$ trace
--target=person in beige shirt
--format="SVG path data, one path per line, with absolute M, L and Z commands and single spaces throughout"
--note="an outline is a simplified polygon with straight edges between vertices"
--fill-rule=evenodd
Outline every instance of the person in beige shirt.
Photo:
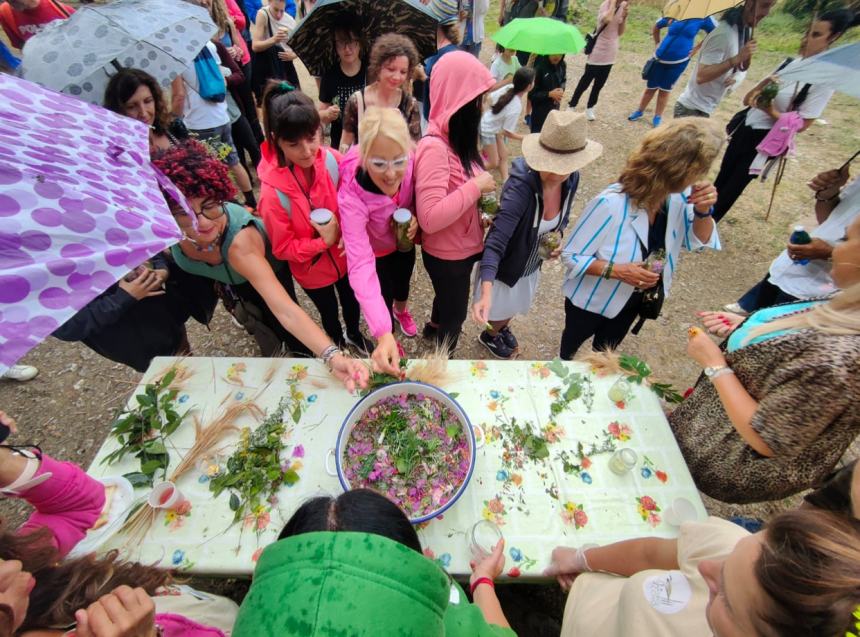
M 761 533 L 751 534 L 733 523 L 713 517 L 703 522 L 684 522 L 677 540 L 641 538 L 599 547 L 575 549 L 557 546 L 545 574 L 556 578 L 564 590 L 569 590 L 562 627 L 562 637 L 627 637 L 632 634 L 666 637 L 695 637 L 713 634 L 719 637 L 751 637 L 844 636 L 854 625 L 852 614 L 860 605 L 860 520 L 841 513 L 805 508 L 776 515 Z M 860 469 L 855 468 L 851 485 L 854 516 L 860 512 Z

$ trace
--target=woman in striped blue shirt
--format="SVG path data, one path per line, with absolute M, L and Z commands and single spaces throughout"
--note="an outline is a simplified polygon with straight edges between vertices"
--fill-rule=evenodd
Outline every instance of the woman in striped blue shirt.
M 717 193 L 712 184 L 703 180 L 722 145 L 725 135 L 705 118 L 683 118 L 657 128 L 646 134 L 629 157 L 618 182 L 609 186 L 588 204 L 570 235 L 562 255 L 567 271 L 563 285 L 566 321 L 560 348 L 560 357 L 569 361 L 587 339 L 594 336 L 593 349 L 598 350 L 617 348 L 642 310 L 644 292 L 661 284 L 668 296 L 681 247 L 697 251 L 707 247 L 719 249 L 719 238 L 711 216 Z M 645 264 L 657 260 L 662 267 Z

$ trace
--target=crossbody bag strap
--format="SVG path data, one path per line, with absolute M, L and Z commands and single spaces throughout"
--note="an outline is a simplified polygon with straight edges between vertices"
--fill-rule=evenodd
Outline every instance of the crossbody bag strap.
M 49 0 L 55 9 L 63 18 L 67 18 L 71 16 L 71 14 L 61 3 L 56 0 Z

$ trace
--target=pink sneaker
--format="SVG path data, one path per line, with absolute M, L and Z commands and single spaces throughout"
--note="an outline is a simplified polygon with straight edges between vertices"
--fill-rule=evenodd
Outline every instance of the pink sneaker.
M 415 337 L 417 333 L 417 326 L 411 314 L 407 308 L 400 312 L 393 308 L 392 307 L 392 312 L 395 319 L 399 325 L 403 334 L 408 337 Z

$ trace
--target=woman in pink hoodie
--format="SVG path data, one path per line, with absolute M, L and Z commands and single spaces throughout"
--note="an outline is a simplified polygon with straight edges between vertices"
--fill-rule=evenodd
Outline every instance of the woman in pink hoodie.
M 422 260 L 435 290 L 430 321 L 424 327 L 423 336 L 446 346 L 450 355 L 454 352 L 468 309 L 470 278 L 473 267 L 481 258 L 484 231 L 477 205 L 481 194 L 496 191 L 495 179 L 484 170 L 478 146 L 478 136 L 483 96 L 495 83 L 491 74 L 473 55 L 460 51 L 453 51 L 440 58 L 433 70 L 430 81 L 431 108 L 427 133 L 419 143 L 415 160 L 416 211 L 422 232 Z
M 393 217 L 397 209 L 414 210 L 412 144 L 407 123 L 396 109 L 369 107 L 359 125 L 359 147 L 353 147 L 341 163 L 342 180 L 338 195 L 338 207 L 341 212 L 341 227 L 346 254 L 349 280 L 372 335 L 378 341 L 372 357 L 379 371 L 399 376 L 400 348 L 393 335 L 393 321 L 397 312 L 404 310 L 415 261 L 415 248 L 401 252 L 397 245 Z M 419 227 L 413 214 L 408 230 L 408 239 L 413 242 Z

